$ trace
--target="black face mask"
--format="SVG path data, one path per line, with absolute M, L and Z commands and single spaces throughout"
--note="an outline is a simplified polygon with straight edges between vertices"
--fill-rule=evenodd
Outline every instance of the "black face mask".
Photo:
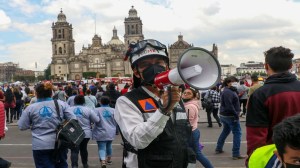
M 154 79 L 156 75 L 164 71 L 166 71 L 166 68 L 160 65 L 154 64 L 152 65 L 147 68 L 142 72 L 144 79 L 142 82 L 142 83 L 149 84 L 154 84 Z
M 297 165 L 286 163 L 285 162 L 286 168 L 300 168 L 300 165 Z
M 182 99 L 184 103 L 185 103 L 191 100 L 192 99 Z

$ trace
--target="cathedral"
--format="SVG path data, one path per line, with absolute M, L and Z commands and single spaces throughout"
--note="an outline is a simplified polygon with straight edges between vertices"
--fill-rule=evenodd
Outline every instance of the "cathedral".
M 129 16 L 125 18 L 124 25 L 125 27 L 124 42 L 119 39 L 116 27 L 113 28 L 113 35 L 110 41 L 103 43 L 101 38 L 96 33 L 92 39 L 92 44 L 89 44 L 87 47 L 83 46 L 79 54 L 75 54 L 74 46 L 75 40 L 73 39 L 72 24 L 68 23 L 66 19 L 66 15 L 61 10 L 57 17 L 57 21 L 52 24 L 52 51 L 51 74 L 52 78 L 56 80 L 81 80 L 83 77 L 83 73 L 88 72 L 95 72 L 97 78 L 102 77 L 116 77 L 131 76 L 132 72 L 129 61 L 124 61 L 124 55 L 130 43 L 144 40 L 141 18 L 137 16 L 137 11 L 133 6 L 129 11 Z M 178 58 L 183 51 L 194 46 L 183 40 L 183 36 L 180 34 L 177 41 L 173 45 L 168 46 L 168 50 L 170 59 L 170 67 L 172 68 L 176 67 Z M 218 51 L 217 46 L 213 44 L 212 54 L 217 57 Z

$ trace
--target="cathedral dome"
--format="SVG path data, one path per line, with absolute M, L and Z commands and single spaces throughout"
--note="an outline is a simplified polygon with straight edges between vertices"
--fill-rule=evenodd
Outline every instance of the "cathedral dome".
M 114 27 L 113 32 L 113 36 L 111 40 L 106 44 L 111 45 L 121 45 L 124 43 L 120 40 L 119 39 L 119 38 L 117 34 L 117 30 L 116 27 Z
M 175 46 L 189 47 L 190 47 L 190 43 L 189 45 L 186 41 L 183 40 L 183 35 L 179 35 L 178 37 L 178 41 L 177 41 L 172 45 Z
M 137 17 L 137 10 L 133 8 L 135 7 L 133 5 L 132 7 L 129 11 L 129 17 Z
M 117 39 L 113 39 L 111 40 L 106 44 L 111 45 L 123 45 L 124 44 L 121 40 Z
M 66 16 L 63 12 L 62 9 L 61 10 L 57 17 L 59 23 L 60 22 L 66 22 Z

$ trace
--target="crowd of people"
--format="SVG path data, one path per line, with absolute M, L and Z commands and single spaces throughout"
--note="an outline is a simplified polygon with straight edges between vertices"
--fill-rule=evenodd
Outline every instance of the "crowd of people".
M 300 166 L 299 157 L 292 159 L 294 150 L 299 153 L 299 124 L 295 121 L 299 120 L 300 105 L 300 84 L 295 75 L 290 73 L 293 55 L 290 49 L 282 47 L 274 47 L 265 52 L 265 67 L 268 77 L 263 84 L 258 81 L 258 76 L 252 75 L 250 80 L 229 76 L 206 91 L 200 91 L 186 85 L 179 87 L 169 87 L 167 91 L 162 91 L 155 86 L 154 81 L 156 75 L 169 69 L 169 60 L 166 46 L 155 40 L 144 40 L 137 43 L 131 44 L 126 55 L 129 59 L 133 73 L 133 85 L 126 84 L 121 91 L 116 90 L 115 84 L 91 83 L 90 86 L 69 84 L 65 87 L 59 85 L 55 87 L 49 82 L 38 84 L 31 91 L 28 86 L 23 91 L 22 87 L 5 85 L 0 90 L 0 100 L 5 108 L 6 114 L 6 122 L 11 123 L 18 119 L 18 125 L 20 130 L 32 129 L 32 148 L 34 160 L 36 167 L 67 167 L 67 148 L 60 149 L 59 155 L 60 163 L 52 162 L 57 125 L 60 123 L 53 99 L 58 99 L 60 117 L 66 119 L 77 119 L 85 133 L 85 137 L 79 146 L 71 150 L 71 163 L 73 168 L 78 167 L 78 156 L 80 152 L 82 167 L 88 168 L 88 156 L 87 145 L 91 139 L 96 141 L 98 146 L 99 162 L 102 168 L 112 163 L 112 142 L 117 134 L 121 135 L 124 147 L 122 167 L 138 168 L 167 167 L 179 168 L 196 166 L 196 159 L 206 168 L 214 167 L 214 163 L 205 156 L 201 142 L 201 131 L 198 126 L 200 109 L 206 110 L 208 127 L 213 127 L 212 114 L 221 130 L 215 149 L 216 155 L 224 152 L 223 147 L 228 135 L 232 132 L 233 136 L 232 153 L 232 160 L 245 159 L 245 167 L 255 167 L 260 164 L 267 163 L 263 166 L 284 167 Z M 246 116 L 247 156 L 243 155 L 240 151 L 242 132 L 240 124 L 240 118 Z M 201 102 L 205 102 L 205 107 L 201 107 Z M 284 130 L 291 130 L 291 134 Z M 258 162 L 263 159 L 268 161 Z M 268 156 L 263 154 L 269 152 Z M 210 105 L 207 104 L 209 98 Z

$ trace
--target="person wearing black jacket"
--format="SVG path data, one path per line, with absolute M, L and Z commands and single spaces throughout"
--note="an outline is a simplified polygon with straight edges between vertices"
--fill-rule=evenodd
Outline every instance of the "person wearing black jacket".
M 103 96 L 108 96 L 110 98 L 110 102 L 109 106 L 113 108 L 115 108 L 115 106 L 117 99 L 121 96 L 120 92 L 119 92 L 115 89 L 115 85 L 114 83 L 110 83 L 108 87 L 108 90 L 103 93 Z
M 215 149 L 216 154 L 223 153 L 223 149 L 224 143 L 227 137 L 232 130 L 233 135 L 233 139 L 232 158 L 234 160 L 240 159 L 244 159 L 244 158 L 240 153 L 240 146 L 242 133 L 239 120 L 239 115 L 240 109 L 239 98 L 237 94 L 237 90 L 236 86 L 238 80 L 233 76 L 226 78 L 223 83 L 224 87 L 224 89 L 221 95 L 220 117 L 220 119 L 223 124 L 223 129 L 218 139 L 216 150 Z

